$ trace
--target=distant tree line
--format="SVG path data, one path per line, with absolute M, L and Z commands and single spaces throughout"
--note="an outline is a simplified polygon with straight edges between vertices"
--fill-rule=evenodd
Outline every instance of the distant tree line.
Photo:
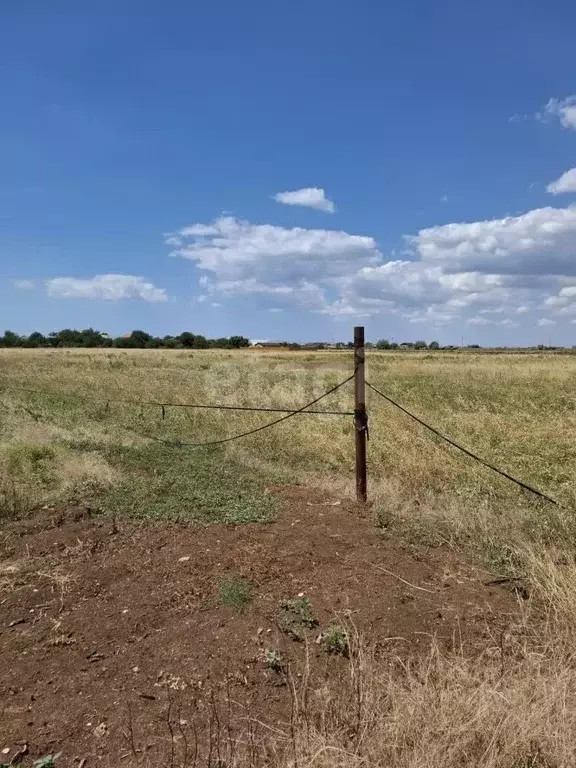
M 423 340 L 419 340 L 414 342 L 404 342 L 402 343 L 392 342 L 386 339 L 381 339 L 376 344 L 376 348 L 381 350 L 405 348 L 410 348 L 418 350 L 427 349 L 440 349 L 440 344 L 436 340 L 429 343 Z
M 90 328 L 82 330 L 65 329 L 45 335 L 36 331 L 28 335 L 19 335 L 7 329 L 0 338 L 0 348 L 114 348 L 129 349 L 133 348 L 146 349 L 208 349 L 212 348 L 231 349 L 247 348 L 250 344 L 249 338 L 238 335 L 209 339 L 202 335 L 186 331 L 177 336 L 156 337 L 141 330 L 135 330 L 128 334 L 114 338 L 102 332 Z M 376 343 L 367 342 L 365 347 L 383 350 L 410 349 L 419 350 L 457 349 L 452 346 L 441 347 L 438 341 L 427 342 L 423 340 L 399 343 L 380 338 Z M 353 346 L 352 342 L 325 343 L 321 342 L 311 342 L 304 344 L 283 341 L 273 342 L 274 346 L 295 350 L 349 349 Z M 554 349 L 540 345 L 537 349 Z M 473 344 L 467 348 L 479 348 L 479 345 Z
M 428 343 L 423 340 L 418 340 L 414 342 L 401 342 L 403 343 L 392 342 L 386 339 L 380 339 L 375 345 L 376 349 L 383 350 L 408 349 L 421 350 L 437 350 L 442 349 L 447 350 L 456 349 L 458 348 L 451 345 L 442 347 L 438 341 L 432 341 Z M 470 349 L 479 349 L 481 345 L 475 344 L 471 344 L 466 347 Z
M 45 335 L 35 331 L 28 336 L 20 335 L 8 330 L 0 337 L 0 347 L 7 348 L 21 347 L 30 348 L 51 348 L 74 347 L 78 348 L 169 349 L 207 349 L 212 348 L 237 349 L 249 346 L 249 339 L 237 335 L 208 340 L 205 336 L 186 331 L 177 336 L 156 337 L 141 330 L 135 330 L 130 334 L 113 338 L 106 334 L 90 328 L 83 330 L 66 329 Z

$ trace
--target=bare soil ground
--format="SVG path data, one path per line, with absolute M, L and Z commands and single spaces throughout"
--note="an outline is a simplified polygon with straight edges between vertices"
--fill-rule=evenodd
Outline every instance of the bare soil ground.
M 353 625 L 383 655 L 406 659 L 428 645 L 431 638 L 472 651 L 496 640 L 517 613 L 517 596 L 504 586 L 485 584 L 491 577 L 442 550 L 419 548 L 382 535 L 355 506 L 300 487 L 270 488 L 284 499 L 277 520 L 267 524 L 202 527 L 116 521 L 83 508 L 42 510 L 25 520 L 5 527 L 0 536 L 0 749 L 11 748 L 0 759 L 8 762 L 26 744 L 22 766 L 47 753 L 62 752 L 57 766 L 182 765 L 182 743 L 193 745 L 196 719 L 205 719 L 211 731 L 229 729 L 244 716 L 274 729 L 288 722 L 293 704 L 286 668 L 293 669 L 297 681 L 308 657 L 311 677 L 318 686 L 325 677 L 345 673 L 346 661 L 327 652 L 319 637 L 331 624 Z M 280 603 L 303 595 L 309 598 L 318 626 L 286 633 Z M 241 612 L 222 604 L 218 594 L 223 581 L 234 573 L 251 584 L 253 598 Z M 266 648 L 279 652 L 283 669 L 275 671 L 265 663 Z

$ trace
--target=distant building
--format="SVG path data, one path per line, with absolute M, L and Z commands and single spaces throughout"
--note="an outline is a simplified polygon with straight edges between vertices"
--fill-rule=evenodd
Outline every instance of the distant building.
M 285 346 L 286 342 L 278 340 L 250 340 L 250 346 L 252 347 L 265 348 L 269 348 Z

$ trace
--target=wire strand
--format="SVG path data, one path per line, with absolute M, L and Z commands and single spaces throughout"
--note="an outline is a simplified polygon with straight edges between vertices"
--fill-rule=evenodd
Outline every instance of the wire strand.
M 561 506 L 559 502 L 544 493 L 516 478 L 483 459 L 464 447 L 460 445 L 445 435 L 435 428 L 429 425 L 417 416 L 409 411 L 397 402 L 373 386 L 370 382 L 366 381 L 366 385 L 372 390 L 412 419 L 449 444 L 493 471 L 516 484 L 522 488 L 536 495 L 557 506 Z
M 108 408 L 110 403 L 114 403 L 137 406 L 150 406 L 157 407 L 163 410 L 163 419 L 165 415 L 164 408 L 179 408 L 200 409 L 279 413 L 292 414 L 305 414 L 354 416 L 354 411 L 321 410 L 297 411 L 285 408 L 241 406 L 218 404 L 207 404 L 179 403 L 159 401 L 138 401 L 126 399 L 106 398 L 97 398 L 75 393 L 60 392 L 53 390 L 42 390 L 22 387 L 6 386 L 0 384 L 0 391 L 18 391 L 42 395 L 51 394 L 63 397 L 67 395 L 76 396 L 88 401 L 105 403 Z
M 287 414 L 266 424 L 239 434 L 217 440 L 194 443 L 168 440 L 140 432 L 129 427 L 121 426 L 122 429 L 129 431 L 140 437 L 152 440 L 167 445 L 174 447 L 185 447 L 196 448 L 224 444 L 259 432 L 274 426 L 286 420 L 303 412 L 308 408 L 331 394 L 349 382 L 354 378 L 356 371 L 344 380 L 302 407 Z

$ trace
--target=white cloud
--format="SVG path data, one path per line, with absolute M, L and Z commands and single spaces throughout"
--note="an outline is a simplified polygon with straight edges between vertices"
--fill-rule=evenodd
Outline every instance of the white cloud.
M 324 189 L 320 188 L 303 188 L 298 190 L 281 192 L 274 195 L 273 199 L 282 204 L 307 207 L 331 213 L 335 212 L 335 206 L 333 202 L 326 198 Z
M 522 215 L 469 223 L 455 223 L 423 229 L 415 236 L 407 238 L 409 243 L 415 247 L 423 262 L 430 264 L 442 264 L 447 271 L 458 273 L 462 271 L 517 275 L 576 275 L 576 205 L 565 208 L 555 208 L 549 207 L 532 210 Z
M 446 203 L 449 201 L 449 198 L 447 194 L 444 194 L 441 198 L 441 202 Z
M 222 307 L 222 303 L 218 302 L 212 302 L 211 305 L 214 308 L 218 308 Z
M 547 190 L 548 192 L 555 195 L 576 192 L 576 168 L 572 168 L 564 173 L 556 180 L 547 185 Z
M 18 289 L 25 290 L 33 290 L 35 286 L 34 281 L 27 279 L 17 279 L 19 280 L 14 280 L 14 284 Z
M 282 308 L 274 307 L 268 309 L 268 311 L 274 313 L 280 313 L 284 311 Z
M 323 289 L 348 277 L 364 266 L 376 264 L 381 258 L 373 238 L 355 235 L 335 230 L 292 228 L 254 224 L 228 216 L 217 219 L 209 225 L 197 224 L 183 229 L 175 235 L 169 235 L 171 244 L 177 241 L 179 246 L 172 254 L 192 261 L 205 273 L 200 281 L 208 293 L 229 296 L 247 294 L 261 294 L 285 296 L 308 306 L 323 307 L 324 297 Z
M 57 298 L 101 299 L 113 301 L 123 299 L 139 298 L 149 302 L 159 302 L 166 301 L 168 297 L 165 290 L 155 286 L 141 277 L 129 275 L 111 274 L 106 274 L 87 279 L 81 279 L 69 277 L 61 277 L 48 280 L 46 284 L 48 295 Z
M 540 327 L 552 326 L 556 325 L 556 321 L 548 318 L 540 318 L 536 324 Z
M 505 318 L 501 320 L 492 320 L 482 316 L 476 315 L 476 316 L 469 318 L 466 322 L 467 325 L 475 325 L 479 326 L 490 325 L 504 327 L 508 327 L 512 328 L 519 327 L 519 323 L 509 318 Z
M 543 208 L 500 219 L 450 224 L 426 228 L 407 239 L 412 248 L 403 259 L 391 259 L 380 252 L 374 238 L 336 230 L 292 228 L 246 222 L 225 215 L 208 224 L 197 223 L 167 237 L 169 243 L 178 246 L 172 254 L 192 261 L 199 270 L 203 296 L 197 301 L 220 301 L 222 297 L 270 296 L 270 303 L 297 306 L 333 317 L 367 317 L 391 313 L 408 322 L 438 326 L 453 323 L 517 328 L 519 316 L 539 307 L 555 315 L 576 316 L 576 205 L 565 208 Z
M 576 94 L 563 99 L 555 98 L 550 99 L 541 112 L 537 113 L 536 117 L 542 121 L 555 117 L 559 118 L 561 125 L 566 128 L 570 128 L 576 130 Z

